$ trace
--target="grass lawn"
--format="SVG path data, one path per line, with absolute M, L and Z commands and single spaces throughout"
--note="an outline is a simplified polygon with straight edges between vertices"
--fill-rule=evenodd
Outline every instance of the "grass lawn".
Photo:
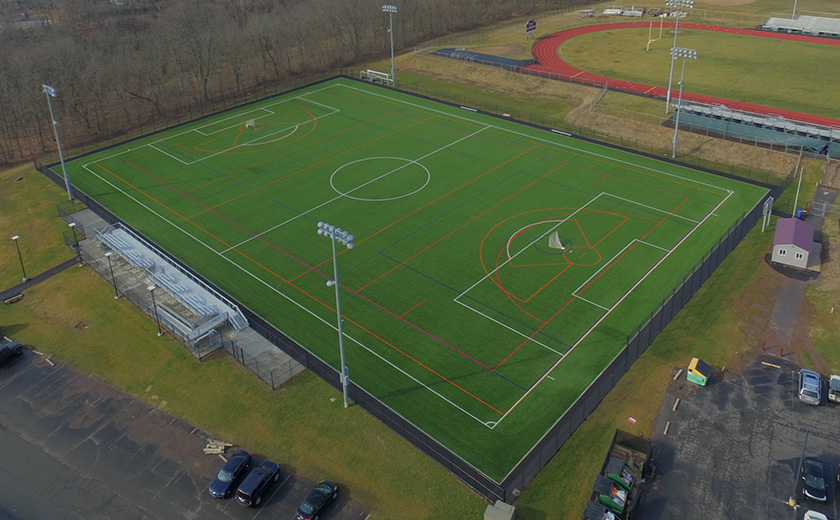
M 55 247 L 61 240 L 61 234 L 68 229 L 65 222 L 57 218 L 44 218 L 59 216 L 56 205 L 68 199 L 64 193 L 50 189 L 50 196 L 44 196 L 45 184 L 31 174 L 32 167 L 28 165 L 4 171 L 0 175 L 0 215 L 3 219 L 3 229 L 8 236 L 3 235 L 0 251 L 0 287 L 7 288 L 21 283 L 23 276 L 20 259 L 22 259 L 26 275 L 30 278 L 74 256 L 70 249 Z M 7 239 L 14 235 L 20 236 L 18 243 L 21 254 L 19 258 L 13 242 Z

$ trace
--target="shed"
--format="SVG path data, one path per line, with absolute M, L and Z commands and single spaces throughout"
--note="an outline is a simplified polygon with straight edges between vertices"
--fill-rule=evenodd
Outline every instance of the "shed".
M 814 227 L 806 221 L 797 218 L 777 219 L 771 260 L 778 263 L 804 269 L 808 267 L 814 244 Z

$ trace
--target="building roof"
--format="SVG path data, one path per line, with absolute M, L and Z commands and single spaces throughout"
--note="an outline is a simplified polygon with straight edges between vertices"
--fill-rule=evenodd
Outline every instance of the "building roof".
M 812 250 L 814 237 L 814 227 L 809 223 L 803 220 L 796 218 L 788 218 L 786 219 L 778 219 L 776 223 L 776 229 L 774 237 L 774 245 L 794 245 L 803 249 L 809 252 Z

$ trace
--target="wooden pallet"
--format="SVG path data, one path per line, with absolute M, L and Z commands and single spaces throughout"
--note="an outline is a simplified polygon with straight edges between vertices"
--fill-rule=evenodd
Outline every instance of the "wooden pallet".
M 227 447 L 231 447 L 232 443 L 227 442 L 219 440 L 214 440 L 210 439 L 207 443 L 203 450 L 205 454 L 224 454 Z

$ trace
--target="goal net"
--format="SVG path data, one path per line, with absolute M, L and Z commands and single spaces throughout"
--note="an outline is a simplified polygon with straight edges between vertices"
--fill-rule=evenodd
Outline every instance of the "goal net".
M 554 231 L 549 237 L 549 247 L 554 249 L 565 250 L 565 246 L 563 245 L 559 235 L 557 231 Z

